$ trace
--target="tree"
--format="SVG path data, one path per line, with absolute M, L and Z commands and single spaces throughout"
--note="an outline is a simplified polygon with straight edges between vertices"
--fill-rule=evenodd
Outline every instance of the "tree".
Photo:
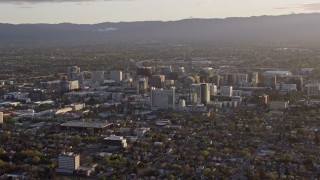
M 81 163 L 84 164 L 89 164 L 93 162 L 93 159 L 89 156 L 87 156 L 81 160 Z
M 212 172 L 213 171 L 209 168 L 204 168 L 203 173 L 206 177 L 207 176 L 211 174 Z
M 205 150 L 201 151 L 201 155 L 205 157 L 207 157 L 210 153 L 208 152 L 210 151 Z
M 72 140 L 72 144 L 75 146 L 78 146 L 82 139 L 79 135 L 75 135 L 77 136 L 74 136 Z
M 94 129 L 92 128 L 87 128 L 87 131 L 90 136 L 92 136 L 94 133 Z
M 34 164 L 38 164 L 40 161 L 41 160 L 40 157 L 36 156 L 35 155 L 32 159 L 32 163 Z

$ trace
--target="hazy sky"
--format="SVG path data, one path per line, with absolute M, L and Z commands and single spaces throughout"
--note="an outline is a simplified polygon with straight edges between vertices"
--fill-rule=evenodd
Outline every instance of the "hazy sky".
M 113 22 L 124 21 L 159 20 L 174 20 L 190 18 L 217 18 L 247 16 L 272 15 L 299 13 L 305 13 L 320 12 L 320 6 L 319 0 L 0 0 L 0 23 L 59 23 L 63 22 L 82 23 L 95 23 L 111 21 Z

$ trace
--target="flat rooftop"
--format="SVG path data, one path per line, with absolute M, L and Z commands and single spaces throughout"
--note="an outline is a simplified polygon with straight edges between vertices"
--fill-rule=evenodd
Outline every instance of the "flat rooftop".
M 59 155 L 62 156 L 75 156 L 80 155 L 73 152 L 63 152 Z
M 109 126 L 113 124 L 111 123 L 96 122 L 92 122 L 78 121 L 69 121 L 69 122 L 61 124 L 62 127 L 70 127 L 87 128 L 104 128 Z

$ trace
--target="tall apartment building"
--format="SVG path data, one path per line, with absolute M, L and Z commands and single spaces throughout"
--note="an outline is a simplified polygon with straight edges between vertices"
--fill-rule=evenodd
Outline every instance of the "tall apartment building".
M 150 87 L 162 88 L 164 87 L 165 79 L 165 75 L 153 75 L 150 79 L 149 81 Z
M 203 104 L 207 104 L 210 100 L 210 88 L 209 84 L 205 83 L 202 83 L 200 86 L 200 95 L 201 103 Z

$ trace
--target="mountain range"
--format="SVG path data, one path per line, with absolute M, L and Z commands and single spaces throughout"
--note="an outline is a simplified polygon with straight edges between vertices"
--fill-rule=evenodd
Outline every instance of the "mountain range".
M 161 21 L 125 22 L 112 23 L 110 22 L 95 24 L 73 24 L 69 23 L 53 24 L 0 24 L 0 43 L 39 42 L 87 42 L 127 42 L 144 41 L 142 42 L 173 41 L 206 42 L 247 42 L 266 41 L 270 42 L 287 41 L 311 41 L 316 42 L 320 41 L 320 13 L 314 13 L 312 14 L 296 14 L 276 16 L 240 17 L 235 18 L 217 19 L 188 19 L 176 21 L 169 21 L 165 22 Z

